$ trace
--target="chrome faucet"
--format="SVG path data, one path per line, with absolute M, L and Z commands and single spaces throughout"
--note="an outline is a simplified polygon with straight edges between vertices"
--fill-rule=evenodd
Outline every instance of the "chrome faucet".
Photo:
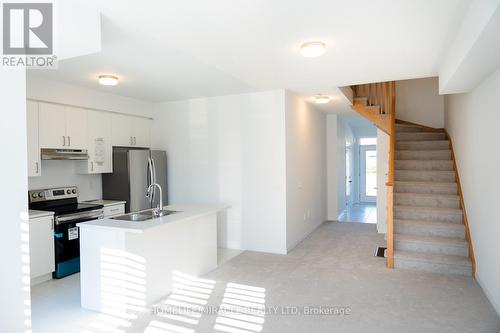
M 162 193 L 162 189 L 160 185 L 156 183 L 151 183 L 153 184 L 150 184 L 147 190 L 146 196 L 149 198 L 151 198 L 154 192 L 154 187 L 157 187 L 159 190 L 159 198 L 158 207 L 154 208 L 153 209 L 153 215 L 157 217 L 159 217 L 163 215 L 162 213 L 163 209 Z

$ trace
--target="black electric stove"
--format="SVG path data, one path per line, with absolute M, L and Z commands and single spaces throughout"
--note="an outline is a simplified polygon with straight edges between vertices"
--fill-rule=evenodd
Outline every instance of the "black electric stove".
M 79 230 L 76 225 L 79 223 L 104 218 L 103 205 L 78 202 L 78 191 L 77 187 L 63 187 L 50 189 L 34 190 L 29 191 L 29 208 L 35 210 L 50 211 L 54 212 L 54 232 L 55 254 L 55 271 L 52 276 L 55 278 L 61 278 L 79 272 L 80 268 Z

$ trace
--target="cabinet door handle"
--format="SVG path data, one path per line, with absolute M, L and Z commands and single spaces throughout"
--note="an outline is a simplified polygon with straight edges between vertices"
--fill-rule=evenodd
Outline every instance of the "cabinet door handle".
M 51 230 L 54 230 L 54 218 L 52 218 L 51 221 Z
M 63 138 L 63 146 L 66 146 L 66 136 L 62 136 Z
M 71 146 L 70 136 L 68 136 L 68 146 Z
M 95 162 L 91 161 L 91 170 L 93 173 L 94 169 L 94 163 Z
M 39 163 L 37 162 L 35 162 L 36 170 L 36 174 L 40 173 L 39 172 Z

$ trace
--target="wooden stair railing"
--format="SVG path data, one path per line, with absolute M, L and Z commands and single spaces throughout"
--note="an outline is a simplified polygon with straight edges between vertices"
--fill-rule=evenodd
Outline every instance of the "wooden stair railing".
M 387 242 L 386 259 L 387 267 L 394 268 L 394 243 L 393 236 L 394 232 L 393 217 L 394 169 L 395 148 L 396 134 L 395 136 L 396 113 L 395 81 L 391 82 L 385 82 L 351 86 L 354 97 L 352 108 L 361 115 L 373 123 L 380 129 L 390 136 L 388 171 L 386 186 L 387 190 L 387 231 L 386 238 Z
M 390 135 L 390 117 L 395 111 L 393 107 L 392 98 L 395 88 L 395 81 L 392 82 L 382 82 L 351 86 L 353 91 L 354 99 L 352 107 L 355 111 L 376 125 L 380 129 Z

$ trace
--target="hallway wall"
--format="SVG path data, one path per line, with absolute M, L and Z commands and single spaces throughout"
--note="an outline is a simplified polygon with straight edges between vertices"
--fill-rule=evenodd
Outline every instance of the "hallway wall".
M 446 96 L 446 109 L 445 118 L 446 128 L 452 139 L 457 164 L 460 177 L 476 261 L 476 278 L 500 315 L 500 262 L 498 258 L 500 251 L 500 243 L 498 239 L 500 232 L 500 226 L 498 212 L 498 200 L 499 196 L 497 192 L 500 187 L 500 175 L 499 171 L 500 159 L 498 152 L 498 125 L 500 121 L 500 114 L 498 110 L 498 94 L 500 90 L 500 68 L 470 93 L 451 95 Z
M 286 172 L 286 237 L 287 251 L 289 251 L 326 220 L 327 215 L 326 200 L 326 169 L 327 165 L 326 156 L 326 114 L 318 110 L 304 99 L 290 91 L 285 91 Z

